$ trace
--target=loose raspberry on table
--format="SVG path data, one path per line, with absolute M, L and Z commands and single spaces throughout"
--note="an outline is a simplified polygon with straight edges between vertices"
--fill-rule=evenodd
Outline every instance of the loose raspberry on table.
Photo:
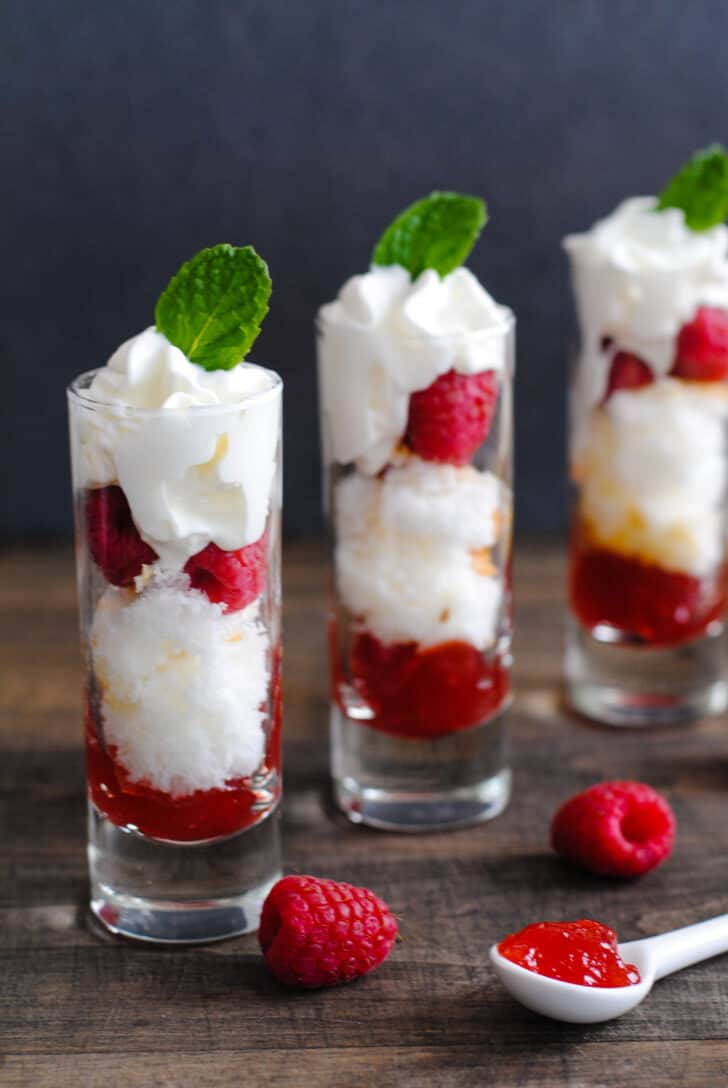
M 259 540 L 240 549 L 232 551 L 224 551 L 212 542 L 187 561 L 184 570 L 189 575 L 192 587 L 203 591 L 211 602 L 223 604 L 228 612 L 241 610 L 256 599 L 264 589 L 266 582 L 266 538 L 265 533 Z
M 86 529 L 92 558 L 102 571 L 107 581 L 116 586 L 129 586 L 137 575 L 141 574 L 143 564 L 153 564 L 158 557 L 154 551 L 141 537 L 134 523 L 126 496 L 119 485 L 112 485 L 87 491 L 85 502 Z
M 466 376 L 451 369 L 425 389 L 415 393 L 410 398 L 405 443 L 423 459 L 460 465 L 469 463 L 474 453 L 487 437 L 495 414 L 498 394 L 498 382 L 496 374 L 492 370 Z
M 728 378 L 728 312 L 720 308 L 704 306 L 699 308 L 693 320 L 682 327 L 678 333 L 676 353 L 671 373 L 675 377 L 697 381 L 721 381 Z
M 647 784 L 630 781 L 613 781 L 594 785 L 566 801 L 557 811 L 551 824 L 551 843 L 554 849 L 566 859 L 592 872 L 603 875 L 631 877 L 643 874 L 663 862 L 670 854 L 673 846 L 676 824 L 674 815 L 667 801 Z
M 627 352 L 619 351 L 614 356 L 611 363 L 608 377 L 605 401 L 614 393 L 620 390 L 636 389 L 654 383 L 654 376 L 648 364 L 637 356 Z
M 283 984 L 308 989 L 312 989 L 346 982 L 369 972 L 382 963 L 392 949 L 397 932 L 397 923 L 385 903 L 369 890 L 344 883 L 302 875 L 284 877 L 273 886 L 263 905 L 259 933 L 259 942 L 270 970 Z

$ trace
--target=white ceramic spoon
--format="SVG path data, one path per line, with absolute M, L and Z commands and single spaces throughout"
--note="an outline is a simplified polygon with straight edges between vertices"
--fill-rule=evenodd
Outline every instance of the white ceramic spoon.
M 508 960 L 499 953 L 496 944 L 490 948 L 490 959 L 500 980 L 515 999 L 531 1010 L 551 1018 L 574 1023 L 596 1023 L 616 1018 L 632 1010 L 647 997 L 655 981 L 691 965 L 728 951 L 728 913 L 690 926 L 652 937 L 619 944 L 618 949 L 623 962 L 636 965 L 642 980 L 637 984 L 611 988 L 590 987 L 560 981 L 537 974 Z

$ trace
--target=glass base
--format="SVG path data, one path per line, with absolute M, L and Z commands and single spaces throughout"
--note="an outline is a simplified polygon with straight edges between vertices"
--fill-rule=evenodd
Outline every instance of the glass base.
M 107 929 L 114 934 L 150 942 L 179 944 L 215 941 L 257 930 L 261 908 L 268 891 L 281 875 L 279 817 L 276 809 L 255 825 L 227 837 L 200 843 L 171 843 L 149 838 L 139 832 L 114 825 L 89 801 L 89 841 L 88 852 L 91 886 L 91 910 Z
M 507 762 L 506 707 L 485 723 L 433 740 L 402 739 L 380 731 L 345 715 L 337 705 L 331 705 L 331 747 L 333 782 L 336 803 L 352 822 L 387 830 L 407 832 L 454 829 L 492 819 L 504 810 L 510 797 L 511 775 Z
M 699 639 L 672 647 L 648 647 L 624 640 L 617 630 L 605 626 L 592 632 L 586 630 L 571 617 L 568 625 L 565 670 L 567 697 L 573 708 L 588 717 L 602 723 L 619 727 L 648 727 L 684 724 L 705 715 L 722 712 L 728 704 L 728 680 L 726 676 L 726 648 L 722 625 Z

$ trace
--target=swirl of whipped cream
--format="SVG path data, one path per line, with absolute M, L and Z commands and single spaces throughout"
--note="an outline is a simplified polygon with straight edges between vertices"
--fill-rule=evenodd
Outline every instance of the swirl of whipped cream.
M 467 268 L 459 268 L 442 279 L 434 270 L 426 270 L 413 282 L 404 267 L 372 267 L 367 274 L 354 276 L 343 286 L 336 300 L 322 307 L 319 316 L 319 378 L 323 435 L 327 455 L 341 464 L 355 462 L 361 471 L 374 475 L 389 461 L 406 428 L 410 394 L 427 387 L 440 375 L 453 368 L 463 374 L 502 369 L 506 365 L 507 335 L 513 321 L 509 309 L 496 303 Z
M 610 337 L 619 349 L 635 353 L 649 364 L 657 377 L 665 376 L 672 367 L 676 336 L 681 326 L 692 318 L 700 304 L 728 308 L 728 230 L 723 224 L 698 233 L 687 227 L 682 209 L 673 208 L 657 211 L 655 197 L 633 197 L 622 202 L 610 216 L 598 222 L 587 232 L 567 236 L 563 243 L 571 259 L 573 284 L 582 334 L 582 386 L 579 399 L 582 412 L 600 401 L 605 391 L 610 355 L 601 349 L 602 338 Z
M 235 550 L 260 538 L 264 531 L 274 475 L 280 413 L 280 381 L 270 370 L 244 363 L 230 370 L 204 371 L 152 327 L 120 345 L 105 367 L 99 369 L 88 387 L 77 391 L 80 397 L 79 444 L 74 458 L 81 487 L 98 487 L 118 482 L 126 495 L 135 524 L 144 540 L 158 553 L 162 569 L 179 570 L 189 558 L 212 541 L 224 550 Z

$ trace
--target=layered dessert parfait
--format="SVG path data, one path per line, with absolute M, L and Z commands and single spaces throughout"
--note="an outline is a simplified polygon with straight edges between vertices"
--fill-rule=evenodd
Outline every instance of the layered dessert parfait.
M 206 843 L 255 826 L 272 814 L 280 794 L 280 636 L 279 632 L 280 380 L 272 371 L 242 361 L 266 312 L 271 283 L 264 263 L 251 247 L 220 246 L 201 252 L 179 271 L 157 303 L 154 325 L 121 345 L 104 367 L 79 377 L 69 392 L 83 646 L 87 678 L 85 701 L 88 785 L 94 820 L 168 844 Z
M 508 573 L 511 520 L 510 461 L 510 410 L 513 320 L 510 311 L 495 302 L 463 263 L 486 218 L 481 200 L 438 192 L 407 209 L 389 228 L 375 250 L 371 270 L 347 281 L 334 301 L 321 308 L 318 325 L 321 414 L 328 503 L 334 538 L 334 603 L 331 620 L 332 697 L 336 715 L 357 730 L 377 731 L 408 742 L 436 742 L 489 722 L 509 700 L 510 595 Z
M 728 159 L 720 148 L 711 148 L 696 155 L 659 196 L 630 198 L 587 232 L 566 238 L 583 341 L 572 387 L 570 463 L 575 499 L 570 556 L 570 604 L 579 625 L 602 641 L 665 649 L 700 639 L 719 630 L 725 608 L 726 574 L 725 562 L 726 424 L 728 409 L 728 232 L 722 222 L 728 211 Z

